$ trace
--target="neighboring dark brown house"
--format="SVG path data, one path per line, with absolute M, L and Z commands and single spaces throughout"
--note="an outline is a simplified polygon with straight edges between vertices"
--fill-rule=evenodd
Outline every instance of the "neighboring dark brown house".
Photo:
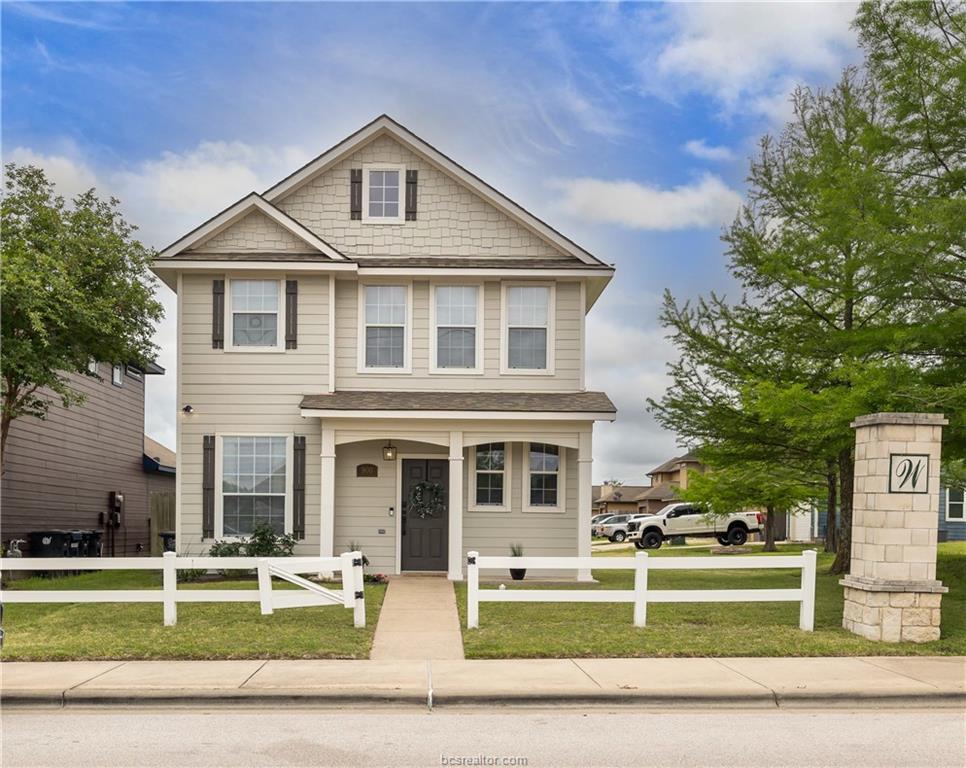
M 704 472 L 705 467 L 694 454 L 690 453 L 670 459 L 647 473 L 652 485 L 636 496 L 635 500 L 639 513 L 658 513 L 665 505 L 678 501 L 679 497 L 677 493 L 677 488 L 687 488 L 689 471 Z
M 613 485 L 605 484 L 601 486 L 594 486 L 594 493 L 592 505 L 592 515 L 603 514 L 618 514 L 635 513 L 639 510 L 636 498 L 640 493 L 648 489 L 644 486 Z
M 174 454 L 158 444 L 147 443 L 144 434 L 145 375 L 162 375 L 165 369 L 153 364 L 145 371 L 129 366 L 99 363 L 94 367 L 101 380 L 72 373 L 70 385 L 87 396 L 84 404 L 65 409 L 56 402 L 52 404 L 45 420 L 23 416 L 12 423 L 6 450 L 0 517 L 0 539 L 5 549 L 11 539 L 27 539 L 29 532 L 44 530 L 102 530 L 102 553 L 106 556 L 150 555 L 155 538 L 163 526 L 164 500 L 171 498 L 172 512 L 175 486 Z M 119 525 L 111 525 L 112 504 L 121 495 Z M 152 522 L 152 496 L 157 518 Z

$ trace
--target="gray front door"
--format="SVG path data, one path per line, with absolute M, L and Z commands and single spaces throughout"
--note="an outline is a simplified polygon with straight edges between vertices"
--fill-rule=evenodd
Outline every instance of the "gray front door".
M 448 461 L 444 459 L 403 459 L 401 492 L 402 570 L 435 571 L 446 571 L 448 567 Z

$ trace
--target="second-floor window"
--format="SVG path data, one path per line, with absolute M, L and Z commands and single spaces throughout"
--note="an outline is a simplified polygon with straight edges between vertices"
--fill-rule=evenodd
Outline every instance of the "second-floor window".
M 453 372 L 470 372 L 480 369 L 480 308 L 479 287 L 462 285 L 450 286 L 441 286 L 434 287 L 433 312 L 435 320 L 433 342 L 435 370 Z
M 233 347 L 270 348 L 278 346 L 279 326 L 279 288 L 280 280 L 231 279 L 230 283 L 231 321 L 231 338 Z
M 370 285 L 363 287 L 363 309 L 364 329 L 363 336 L 365 369 L 392 369 L 405 370 L 407 362 L 408 287 L 404 286 L 388 285 Z
M 119 387 L 123 385 L 123 366 L 120 364 L 114 364 L 112 367 L 112 384 Z
M 512 372 L 550 372 L 552 368 L 553 318 L 553 289 L 547 285 L 509 285 L 505 290 L 504 344 L 505 348 L 504 368 Z

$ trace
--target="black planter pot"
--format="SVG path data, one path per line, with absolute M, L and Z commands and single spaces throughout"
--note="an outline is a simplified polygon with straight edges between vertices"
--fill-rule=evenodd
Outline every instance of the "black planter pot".
M 513 580 L 519 581 L 524 579 L 526 574 L 526 569 L 515 569 L 511 568 L 509 571 L 511 576 Z

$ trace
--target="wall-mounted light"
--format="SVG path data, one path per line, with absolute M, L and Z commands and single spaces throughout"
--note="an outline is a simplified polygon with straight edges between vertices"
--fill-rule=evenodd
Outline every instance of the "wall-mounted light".
M 193 407 L 189 404 L 186 404 L 182 409 L 183 413 L 187 415 L 191 415 L 194 411 Z
M 396 461 L 397 451 L 396 447 L 392 445 L 391 440 L 382 448 L 383 460 L 386 461 Z

